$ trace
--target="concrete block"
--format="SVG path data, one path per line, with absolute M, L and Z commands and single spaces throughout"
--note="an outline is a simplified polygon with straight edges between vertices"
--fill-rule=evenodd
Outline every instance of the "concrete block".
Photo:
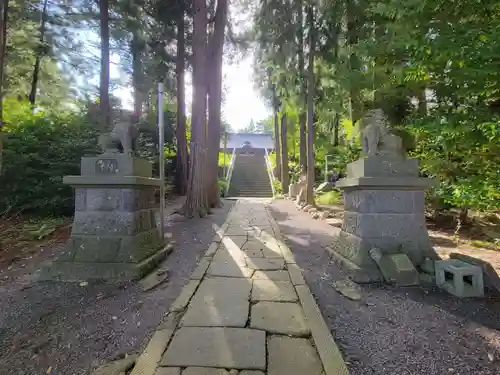
M 467 263 L 457 259 L 448 259 L 435 262 L 435 268 L 436 282 L 437 286 L 460 298 L 473 297 L 480 297 L 484 295 L 484 291 L 483 272 L 481 267 Z
M 456 253 L 451 253 L 450 256 L 451 259 L 458 259 L 470 264 L 478 266 L 483 270 L 483 274 L 484 284 L 487 289 L 498 294 L 500 293 L 500 278 L 499 276 L 491 264 L 481 259 L 470 256 L 464 254 Z
M 378 266 L 386 282 L 392 284 L 399 286 L 406 286 L 419 285 L 419 274 L 406 254 L 398 253 L 400 254 L 384 254 L 378 249 L 370 249 L 370 255 Z

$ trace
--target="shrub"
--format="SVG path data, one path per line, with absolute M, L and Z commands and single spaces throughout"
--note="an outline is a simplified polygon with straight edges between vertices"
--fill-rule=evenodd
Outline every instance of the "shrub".
M 319 195 L 315 198 L 317 204 L 324 205 L 334 205 L 341 204 L 343 200 L 342 193 L 337 190 L 333 190 Z
M 80 158 L 86 154 L 95 154 L 97 150 L 97 140 L 95 127 L 91 125 L 83 114 L 68 112 L 52 112 L 48 111 L 32 114 L 28 104 L 15 101 L 5 101 L 5 119 L 7 124 L 5 128 L 9 135 L 5 143 L 3 155 L 3 170 L 0 179 L 0 213 L 6 213 L 22 211 L 40 214 L 72 214 L 73 198 L 72 188 L 61 183 L 64 175 L 78 175 L 80 171 Z
M 217 181 L 219 188 L 221 198 L 222 197 L 224 197 L 227 189 L 229 185 L 227 181 L 224 179 L 218 179 Z
M 276 180 L 273 181 L 274 195 L 279 195 L 283 194 L 283 192 L 282 185 L 280 181 L 276 179 Z

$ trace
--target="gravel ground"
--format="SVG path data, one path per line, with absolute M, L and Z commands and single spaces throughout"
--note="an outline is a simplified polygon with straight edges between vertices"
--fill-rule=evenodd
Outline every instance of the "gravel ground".
M 329 245 L 332 237 L 340 230 L 330 226 L 323 221 L 313 220 L 310 215 L 297 210 L 293 202 L 277 199 L 270 207 L 273 216 L 278 223 L 303 272 L 307 282 L 315 297 L 348 365 L 351 375 L 439 375 L 443 374 L 466 375 L 500 375 L 500 297 L 491 297 L 480 299 L 459 299 L 434 288 L 395 288 L 379 285 L 361 285 L 362 300 L 352 301 L 338 294 L 332 287 L 332 282 L 346 278 L 340 270 L 330 259 L 325 247 Z
M 36 374 L 63 375 L 82 375 L 103 362 L 129 353 L 140 352 L 178 294 L 214 236 L 212 224 L 222 225 L 234 202 L 226 201 L 223 208 L 217 210 L 208 218 L 186 221 L 178 215 L 169 218 L 166 223 L 167 229 L 172 235 L 174 250 L 162 266 L 169 269 L 169 281 L 148 292 L 143 292 L 135 283 L 121 284 L 92 283 L 83 287 L 76 284 L 47 282 L 37 283 L 29 271 L 40 265 L 40 256 L 33 258 L 31 264 L 23 264 L 24 272 L 16 277 L 0 284 L 0 375 L 32 375 Z M 46 250 L 48 258 L 58 251 Z

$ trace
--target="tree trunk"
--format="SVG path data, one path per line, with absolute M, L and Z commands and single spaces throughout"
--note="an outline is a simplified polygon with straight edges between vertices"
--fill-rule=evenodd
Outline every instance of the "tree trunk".
M 218 0 L 215 15 L 215 22 L 214 31 L 209 46 L 209 65 L 212 71 L 207 75 L 208 81 L 208 142 L 209 146 L 208 159 L 208 168 L 207 185 L 208 201 L 209 207 L 220 207 L 221 203 L 217 180 L 218 176 L 218 157 L 220 148 L 221 122 L 222 79 L 223 47 L 224 43 L 225 29 L 227 21 L 228 0 Z
M 110 127 L 110 110 L 109 87 L 110 76 L 109 71 L 110 60 L 109 53 L 109 40 L 110 36 L 109 27 L 109 7 L 108 0 L 99 0 L 100 16 L 100 26 L 101 48 L 100 47 L 101 57 L 100 86 L 99 89 L 100 110 L 101 118 L 99 130 L 100 130 L 101 134 L 108 132 Z
M 287 194 L 289 186 L 289 170 L 288 161 L 287 138 L 287 117 L 284 113 L 281 118 L 281 162 L 282 160 L 281 178 L 282 188 L 283 194 Z
M 340 114 L 338 113 L 336 113 L 334 118 L 333 131 L 333 144 L 335 147 L 339 146 L 339 136 L 340 118 Z
M 309 27 L 309 50 L 307 76 L 307 121 L 307 173 L 306 198 L 306 204 L 314 205 L 314 196 L 313 185 L 315 181 L 315 168 L 314 153 L 313 149 L 314 145 L 314 105 L 313 101 L 315 96 L 314 79 L 315 36 L 313 7 L 309 5 L 308 9 L 307 20 Z
M 307 103 L 306 94 L 307 96 L 307 84 L 304 69 L 304 39 L 303 16 L 303 1 L 298 1 L 298 25 L 299 23 L 298 32 L 298 62 L 299 76 L 301 88 L 300 98 L 302 107 L 299 114 L 299 164 L 304 172 L 307 170 L 307 156 L 306 137 Z
M 184 1 L 180 0 L 178 4 L 181 8 L 177 24 L 177 52 L 176 69 L 177 91 L 177 123 L 176 130 L 177 156 L 176 160 L 177 164 L 176 172 L 177 188 L 180 195 L 185 195 L 187 191 L 188 167 L 188 155 L 186 135 L 185 90 L 185 22 Z
M 420 116 L 426 116 L 427 114 L 427 100 L 426 95 L 425 88 L 423 88 L 418 90 L 418 111 Z
M 8 0 L 0 0 L 0 176 L 2 172 L 2 159 L 3 149 L 4 135 L 6 135 L 2 133 L 2 128 L 4 124 L 3 117 L 3 105 L 4 83 L 4 70 L 6 62 L 5 60 L 7 40 L 7 33 L 8 11 Z
M 5 57 L 6 53 L 7 37 L 8 8 L 8 0 L 0 0 L 0 131 L 4 124 L 3 119 L 3 105 L 4 83 L 4 74 L 6 62 Z
M 205 0 L 194 0 L 193 35 L 193 91 L 191 129 L 192 138 L 191 145 L 191 161 L 186 201 L 184 209 L 185 216 L 190 218 L 195 217 L 204 217 L 207 213 L 207 198 L 205 181 L 206 157 L 206 122 L 207 96 L 205 75 L 206 61 L 207 29 L 207 6 Z
M 276 162 L 276 166 L 275 177 L 280 180 L 281 176 L 281 157 L 280 140 L 278 108 L 276 92 L 273 86 L 273 99 L 274 121 L 274 134 L 275 148 Z
M 349 107 L 350 117 L 353 127 L 361 116 L 361 98 L 359 85 L 358 81 L 360 77 L 356 77 L 351 73 L 355 72 L 359 73 L 361 67 L 359 59 L 355 52 L 352 51 L 353 46 L 357 44 L 359 39 L 358 32 L 358 28 L 361 27 L 356 7 L 355 0 L 347 0 L 346 3 L 347 42 L 349 54 L 348 60 L 350 73 L 349 84 Z
M 132 84 L 134 92 L 134 111 L 135 121 L 139 121 L 141 117 L 143 105 L 143 97 L 141 89 L 143 84 L 142 63 L 141 59 L 143 50 L 141 43 L 141 39 L 138 30 L 134 30 L 132 33 L 132 39 L 130 47 L 132 59 Z
M 45 36 L 46 26 L 47 10 L 48 0 L 44 0 L 42 12 L 40 18 L 40 22 L 39 31 L 40 35 L 39 44 L 37 47 L 36 55 L 32 79 L 31 90 L 28 98 L 32 108 L 34 110 L 35 108 L 37 89 L 39 78 L 40 68 L 42 59 L 46 52 Z

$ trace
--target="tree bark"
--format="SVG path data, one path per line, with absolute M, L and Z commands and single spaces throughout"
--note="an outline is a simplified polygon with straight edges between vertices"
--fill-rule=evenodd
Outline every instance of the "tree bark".
M 315 46 L 315 32 L 313 7 L 309 5 L 307 15 L 307 20 L 309 27 L 309 50 L 307 76 L 307 83 L 308 87 L 307 94 L 307 166 L 306 201 L 307 204 L 314 205 L 313 186 L 315 179 L 315 170 L 314 153 L 313 149 L 314 145 L 314 98 L 315 94 L 314 79 L 314 68 Z
M 207 185 L 208 201 L 209 207 L 220 207 L 221 203 L 217 180 L 218 176 L 218 157 L 220 148 L 221 122 L 222 79 L 223 50 L 225 31 L 227 20 L 228 0 L 218 0 L 215 15 L 215 20 L 214 31 L 209 44 L 209 65 L 212 71 L 207 75 L 208 79 L 208 142 L 209 146 L 208 159 L 208 168 Z
M 281 162 L 282 160 L 281 178 L 282 188 L 283 194 L 287 194 L 289 186 L 289 171 L 288 160 L 287 137 L 287 126 L 288 126 L 286 113 L 281 116 Z
M 36 56 L 34 66 L 32 79 L 31 90 L 28 98 L 30 103 L 33 110 L 35 109 L 36 98 L 41 62 L 43 57 L 46 53 L 45 36 L 46 26 L 47 10 L 48 0 L 44 0 L 42 12 L 40 18 L 40 22 L 39 31 L 40 35 L 39 43 L 37 47 Z
M 281 157 L 280 138 L 279 125 L 278 104 L 278 100 L 276 94 L 275 88 L 273 86 L 273 99 L 274 121 L 274 136 L 275 146 L 276 164 L 276 168 L 275 175 L 277 179 L 281 179 Z
M 358 56 L 352 50 L 352 46 L 355 46 L 359 42 L 358 28 L 361 27 L 356 5 L 355 0 L 346 0 L 347 42 L 349 50 L 349 59 L 348 57 L 349 69 L 351 72 L 351 77 L 349 80 L 349 107 L 350 117 L 353 127 L 361 116 L 361 98 L 359 85 L 357 77 L 352 78 L 352 72 L 360 72 L 360 62 Z
M 304 39 L 303 16 L 303 2 L 302 0 L 298 2 L 298 21 L 299 25 L 298 30 L 298 61 L 299 77 L 301 88 L 300 98 L 302 107 L 299 114 L 299 164 L 304 172 L 307 170 L 307 154 L 306 139 L 307 101 L 306 97 L 307 89 L 307 84 L 304 69 Z
M 185 15 L 183 0 L 179 0 L 178 4 L 181 9 L 179 11 L 179 16 L 177 24 L 177 46 L 176 69 L 177 91 L 177 122 L 176 131 L 177 155 L 176 159 L 177 165 L 176 172 L 177 188 L 180 195 L 185 195 L 187 191 L 188 169 L 188 155 L 186 135 L 185 84 L 185 23 L 184 19 Z
M 8 0 L 0 0 L 0 131 L 4 124 L 3 117 L 3 107 L 4 85 L 4 74 L 6 62 L 5 60 L 7 40 L 8 9 L 9 5 Z
M 134 92 L 134 111 L 135 121 L 139 121 L 141 118 L 142 111 L 144 99 L 143 98 L 141 87 L 143 84 L 143 69 L 141 60 L 143 49 L 141 43 L 141 39 L 139 34 L 139 30 L 134 30 L 132 33 L 132 40 L 130 46 L 131 53 L 132 59 L 132 84 Z
M 186 201 L 184 209 L 185 216 L 190 218 L 195 217 L 202 217 L 206 215 L 208 210 L 205 180 L 206 158 L 206 121 L 207 99 L 206 82 L 205 78 L 206 64 L 207 26 L 207 6 L 205 0 L 194 0 L 193 35 L 193 91 L 191 129 L 191 162 Z
M 109 87 L 110 76 L 109 71 L 110 60 L 109 53 L 109 40 L 110 36 L 109 25 L 109 5 L 108 0 L 99 0 L 100 14 L 100 29 L 101 45 L 100 50 L 101 56 L 100 85 L 99 89 L 100 101 L 100 124 L 99 129 L 102 134 L 108 132 L 110 127 L 110 110 Z
M 340 119 L 340 114 L 337 112 L 335 115 L 334 119 L 333 130 L 333 144 L 335 147 L 339 146 L 339 137 Z

